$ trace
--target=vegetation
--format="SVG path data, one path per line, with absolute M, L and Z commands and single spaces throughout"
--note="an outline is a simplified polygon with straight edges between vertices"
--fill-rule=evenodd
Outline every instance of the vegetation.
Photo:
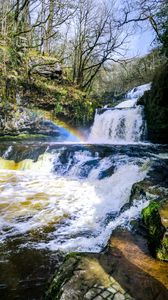
M 150 0 L 140 1 L 133 1 L 127 0 L 122 2 L 119 8 L 114 1 L 78 0 L 74 1 L 66 0 L 51 0 L 47 1 L 41 0 L 5 0 L 0 2 L 0 113 L 2 118 L 17 110 L 18 105 L 29 107 L 38 107 L 54 111 L 56 116 L 73 124 L 89 123 L 93 116 L 94 109 L 105 104 L 114 97 L 114 101 L 132 87 L 152 80 L 157 69 L 164 64 L 167 53 L 167 2 L 163 0 L 154 1 Z M 132 28 L 143 23 L 148 21 L 156 34 L 157 48 L 148 55 L 140 58 L 126 59 L 126 48 L 125 44 L 133 33 Z
M 149 54 L 143 57 L 139 57 L 124 61 L 122 63 L 116 63 L 108 66 L 108 67 L 105 71 L 103 70 L 100 72 L 96 83 L 94 87 L 93 94 L 95 95 L 99 94 L 99 97 L 104 99 L 107 103 L 113 99 L 115 100 L 122 97 L 122 95 L 130 89 L 134 88 L 136 86 L 141 85 L 145 83 L 152 82 L 154 77 L 158 70 L 158 69 L 162 67 L 166 61 L 165 56 L 160 56 L 160 51 L 157 47 L 156 49 L 152 50 Z
M 165 233 L 167 231 L 166 230 L 162 224 L 160 215 L 159 211 L 161 204 L 156 201 L 152 201 L 147 207 L 142 210 L 142 216 L 143 222 L 146 227 L 148 236 L 149 247 L 153 255 L 158 257 L 160 259 L 164 260 L 168 260 L 168 239 Z

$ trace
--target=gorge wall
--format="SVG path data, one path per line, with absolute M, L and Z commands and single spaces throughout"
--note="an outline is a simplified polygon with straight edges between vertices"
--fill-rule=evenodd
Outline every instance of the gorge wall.
M 168 63 L 166 63 L 156 74 L 152 83 L 151 90 L 145 92 L 144 96 L 140 99 L 138 103 L 140 104 L 144 104 L 145 108 L 145 115 L 147 123 L 148 131 L 148 140 L 158 143 L 168 143 L 168 133 L 167 135 L 168 129 L 168 102 L 167 98 L 168 92 Z

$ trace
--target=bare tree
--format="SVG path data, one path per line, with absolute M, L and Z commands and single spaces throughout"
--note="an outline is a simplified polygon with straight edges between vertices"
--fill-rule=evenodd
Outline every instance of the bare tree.
M 121 18 L 118 22 L 119 27 L 122 26 L 126 24 L 133 23 L 139 26 L 141 22 L 146 21 L 149 23 L 155 32 L 156 35 L 160 42 L 162 42 L 162 38 L 160 32 L 160 26 L 158 18 L 159 11 L 160 12 L 166 4 L 167 0 L 123 0 L 122 3 L 120 12 L 121 14 Z
M 97 2 L 94 0 L 79 0 L 78 9 L 74 21 L 75 32 L 72 41 L 72 48 L 73 70 L 73 81 L 83 89 L 89 89 L 95 77 L 101 68 L 107 61 L 116 59 L 117 55 L 121 48 L 128 34 L 123 32 L 121 27 L 120 29 L 114 19 L 115 2 L 113 0 L 110 6 L 105 2 Z

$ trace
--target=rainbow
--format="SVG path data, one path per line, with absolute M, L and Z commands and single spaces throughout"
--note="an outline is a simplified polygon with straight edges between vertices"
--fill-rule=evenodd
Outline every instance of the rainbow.
M 69 136 L 69 138 L 72 138 L 74 142 L 85 142 L 86 140 L 86 135 L 79 130 L 78 130 L 74 128 L 68 124 L 67 124 L 63 121 L 60 120 L 56 118 L 52 112 L 41 110 L 43 109 L 36 109 L 36 112 L 40 114 L 44 119 L 52 121 L 54 125 L 58 126 L 61 129 L 66 131 Z
M 66 130 L 69 135 L 69 136 L 73 138 L 74 136 L 74 141 L 84 142 L 86 140 L 86 136 L 81 131 L 74 128 L 64 122 L 57 119 L 55 119 L 51 121 L 57 126 L 61 128 L 60 129 Z

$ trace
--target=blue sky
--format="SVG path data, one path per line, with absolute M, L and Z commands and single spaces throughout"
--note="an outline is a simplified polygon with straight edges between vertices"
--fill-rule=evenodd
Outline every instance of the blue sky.
M 143 56 L 148 53 L 153 47 L 154 49 L 154 44 L 152 44 L 153 41 L 155 37 L 153 30 L 149 28 L 148 30 L 142 30 L 133 35 L 130 39 L 130 42 L 128 46 L 129 47 L 128 56 Z

